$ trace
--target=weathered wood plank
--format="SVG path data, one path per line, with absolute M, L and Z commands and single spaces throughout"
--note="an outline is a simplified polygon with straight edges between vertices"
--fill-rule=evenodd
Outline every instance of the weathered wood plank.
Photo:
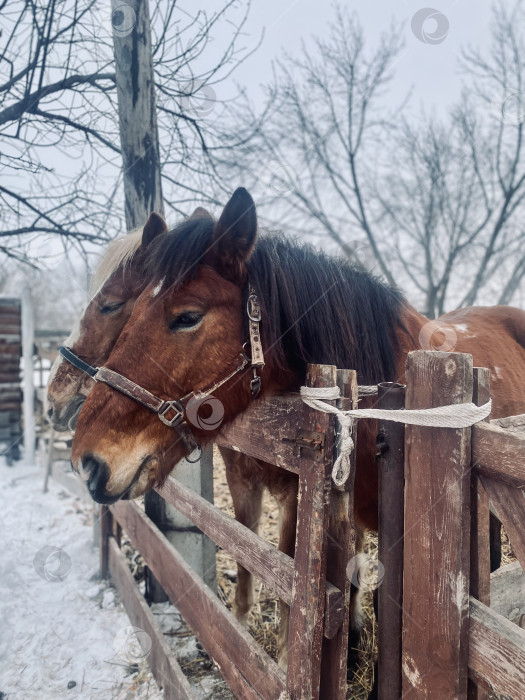
M 518 415 L 510 416 L 497 419 L 490 421 L 491 425 L 495 425 L 508 430 L 521 432 L 525 431 L 525 414 L 520 414 Z
M 496 692 L 517 700 L 525 697 L 525 630 L 523 630 L 475 599 L 471 598 L 470 603 L 469 640 L 469 671 L 476 682 L 484 681 Z
M 188 681 L 178 663 L 174 653 L 167 643 L 162 632 L 136 584 L 130 571 L 125 557 L 120 550 L 115 540 L 112 536 L 109 540 L 108 555 L 108 565 L 111 579 L 121 598 L 132 625 L 146 632 L 151 641 L 151 649 L 143 649 L 152 672 L 158 684 L 162 689 L 166 700 L 192 700 L 195 696 Z
M 405 446 L 405 521 L 403 603 L 403 693 L 415 698 L 465 698 L 467 691 L 468 611 L 468 580 L 470 553 L 470 429 L 459 429 L 407 426 Z M 423 351 L 415 351 L 408 354 L 406 373 L 406 408 L 414 409 L 472 401 L 472 357 L 466 354 Z
M 502 428 L 494 422 L 488 423 L 481 422 L 472 427 L 472 462 L 478 473 L 504 482 L 519 488 L 525 487 L 525 461 L 519 457 L 525 453 L 525 433 L 516 432 Z
M 103 579 L 107 578 L 108 576 L 109 539 L 112 532 L 113 515 L 107 505 L 101 505 L 99 510 L 100 536 L 100 574 Z
M 355 449 L 351 463 L 351 473 L 345 485 L 335 489 L 333 481 L 330 503 L 330 516 L 327 548 L 327 564 L 326 577 L 344 592 L 340 607 L 344 613 L 342 623 L 333 639 L 326 639 L 326 630 L 334 611 L 332 606 L 327 603 L 325 607 L 325 637 L 323 641 L 321 674 L 320 697 L 335 700 L 342 700 L 346 699 L 348 643 L 351 586 L 347 571 L 348 562 L 355 554 L 356 533 L 353 512 L 353 492 L 355 473 Z M 342 397 L 349 399 L 350 404 L 349 408 L 357 408 L 357 375 L 355 370 L 337 370 L 337 381 Z M 333 459 L 338 455 L 337 443 Z M 356 428 L 353 437 L 355 445 L 356 437 Z
M 470 594 L 486 605 L 490 605 L 490 516 L 489 499 L 477 475 L 473 474 L 471 482 L 471 552 L 470 575 Z M 485 368 L 473 368 L 473 403 L 479 406 L 484 405 L 490 398 L 490 371 Z
M 307 432 L 315 432 L 325 436 L 325 454 L 321 462 L 303 461 L 299 480 L 299 493 L 293 597 L 289 623 L 288 670 L 286 688 L 291 697 L 298 700 L 315 698 L 319 696 L 326 567 L 327 538 L 330 509 L 331 473 L 334 445 L 334 423 L 333 416 L 303 406 L 301 411 L 302 419 L 301 429 Z M 320 387 L 334 386 L 336 382 L 336 367 L 327 365 L 308 365 L 306 385 Z
M 256 642 L 182 558 L 161 532 L 133 502 L 119 501 L 109 508 L 120 523 L 136 549 L 140 551 L 151 570 L 206 650 L 215 661 L 235 695 L 242 698 L 278 698 L 285 688 L 284 673 Z
M 294 442 L 302 428 L 301 423 L 304 405 L 299 395 L 288 394 L 252 402 L 248 409 L 234 421 L 225 426 L 214 440 L 217 445 L 243 452 L 247 455 L 299 474 L 303 462 L 306 456 L 304 449 L 300 455 Z M 258 430 L 252 429 L 255 424 Z
M 291 604 L 293 577 L 293 559 L 282 552 L 228 515 L 222 512 L 193 491 L 171 477 L 170 476 L 162 488 L 157 489 L 159 495 L 174 506 L 193 523 L 236 560 L 256 576 L 274 593 L 287 604 Z
M 402 694 L 401 666 L 402 664 L 403 582 L 404 500 L 404 448 L 405 428 L 403 424 L 386 421 L 379 421 L 378 428 L 381 441 L 386 449 L 378 461 L 379 485 L 379 548 L 378 555 L 384 574 L 378 593 L 378 695 L 380 700 L 398 700 Z M 395 383 L 381 383 L 378 389 L 378 409 L 402 409 L 405 405 L 405 386 Z
M 471 536 L 470 592 L 470 594 L 486 605 L 490 605 L 490 545 L 489 530 L 490 510 L 488 496 L 478 476 L 474 474 L 471 485 L 471 519 L 472 523 Z
M 503 524 L 509 538 L 514 554 L 519 561 L 522 567 L 525 567 L 525 530 L 524 526 L 525 510 L 525 492 L 521 489 L 513 487 L 485 476 L 481 476 L 481 480 L 486 491 L 497 512 L 499 518 Z
M 287 604 L 291 605 L 294 565 L 294 560 L 239 523 L 233 518 L 222 512 L 193 491 L 169 476 L 163 487 L 156 490 L 160 496 L 175 507 L 193 523 L 236 560 L 257 577 L 274 593 Z M 341 590 L 328 582 L 325 594 L 327 609 L 332 613 L 326 618 L 325 636 L 332 638 L 340 627 L 343 620 L 344 610 Z

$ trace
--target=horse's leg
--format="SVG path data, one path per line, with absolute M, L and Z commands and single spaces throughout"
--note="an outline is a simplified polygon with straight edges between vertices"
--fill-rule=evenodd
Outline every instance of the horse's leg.
M 350 593 L 350 613 L 348 643 L 347 674 L 349 681 L 357 668 L 359 657 L 359 645 L 363 624 L 363 618 L 362 603 L 363 591 L 352 583 Z M 364 533 L 358 526 L 356 529 L 356 556 L 362 552 L 364 539 Z
M 272 492 L 278 502 L 280 510 L 280 526 L 279 549 L 290 557 L 294 558 L 295 554 L 295 547 L 297 520 L 297 504 L 298 484 L 295 478 L 286 483 L 280 493 Z M 288 638 L 289 606 L 280 600 L 280 620 L 277 647 L 277 657 L 279 666 L 283 668 L 287 668 Z
M 490 511 L 489 527 L 490 526 L 489 534 L 490 540 L 490 571 L 492 572 L 501 567 L 502 552 L 501 543 L 501 523 L 495 515 Z
M 256 472 L 258 468 L 251 459 L 237 452 L 220 447 L 220 452 L 226 467 L 226 476 L 232 498 L 235 516 L 236 520 L 257 534 L 261 514 L 263 487 Z M 246 627 L 248 615 L 254 600 L 254 586 L 252 574 L 238 563 L 236 568 L 238 572 L 234 603 L 234 615 Z

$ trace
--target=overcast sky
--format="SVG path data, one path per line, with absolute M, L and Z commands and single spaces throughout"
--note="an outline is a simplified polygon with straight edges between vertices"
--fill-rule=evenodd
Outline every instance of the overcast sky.
M 427 112 L 443 111 L 460 94 L 461 76 L 458 66 L 458 58 L 461 48 L 471 45 L 489 49 L 489 39 L 492 3 L 488 0 L 453 1 L 445 0 L 429 6 L 422 0 L 367 0 L 360 3 L 348 3 L 349 9 L 356 12 L 364 28 L 367 43 L 371 48 L 375 47 L 382 32 L 389 31 L 393 20 L 399 24 L 405 41 L 405 49 L 398 61 L 393 93 L 396 103 L 412 88 L 411 109 L 417 111 L 423 106 Z M 253 0 L 246 29 L 246 44 L 254 43 L 264 27 L 265 33 L 263 43 L 256 53 L 235 71 L 230 83 L 218 87 L 217 99 L 234 93 L 233 80 L 247 87 L 254 102 L 261 102 L 263 93 L 261 86 L 271 81 L 271 64 L 273 59 L 282 55 L 284 49 L 295 55 L 300 53 L 302 39 L 308 43 L 312 36 L 328 37 L 330 21 L 334 18 L 334 4 L 310 0 Z M 416 37 L 411 26 L 413 17 L 420 11 L 419 18 L 432 14 L 431 9 L 439 14 L 423 22 L 419 37 L 427 35 L 428 44 Z M 216 0 L 205 0 L 201 8 L 216 8 Z M 214 41 L 221 42 L 221 37 L 217 36 Z

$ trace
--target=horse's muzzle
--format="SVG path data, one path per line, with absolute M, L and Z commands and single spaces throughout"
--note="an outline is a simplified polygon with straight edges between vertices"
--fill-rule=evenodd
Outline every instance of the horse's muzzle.
M 82 462 L 82 471 L 87 479 L 87 486 L 91 496 L 97 502 L 104 505 L 109 505 L 114 503 L 120 498 L 120 494 L 116 496 L 111 496 L 106 493 L 106 486 L 108 482 L 110 473 L 108 465 L 101 459 L 93 455 L 88 455 L 83 457 Z

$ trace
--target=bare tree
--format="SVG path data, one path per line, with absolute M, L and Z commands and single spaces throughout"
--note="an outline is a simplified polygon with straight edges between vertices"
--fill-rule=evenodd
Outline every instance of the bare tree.
M 133 32 L 133 19 L 125 2 L 113 16 L 108 4 L 90 0 L 0 0 L 2 31 L 0 38 L 0 136 L 1 140 L 0 213 L 3 225 L 0 234 L 0 253 L 24 262 L 60 254 L 63 248 L 48 244 L 50 240 L 60 240 L 64 249 L 79 248 L 115 235 L 123 228 L 116 90 L 111 32 Z M 155 70 L 166 200 L 172 211 L 187 212 L 188 202 L 218 190 L 208 152 L 214 148 L 213 129 L 221 105 L 216 96 L 217 85 L 249 53 L 237 44 L 249 5 L 240 14 L 234 0 L 230 0 L 210 16 L 200 11 L 190 18 L 174 3 L 154 3 L 152 17 Z M 230 35 L 222 51 L 207 59 L 207 45 L 220 24 L 230 26 Z M 215 118 L 206 119 L 212 110 Z
M 386 108 L 382 98 L 392 76 L 393 67 L 402 47 L 399 32 L 394 30 L 383 37 L 376 51 L 366 51 L 363 31 L 356 17 L 339 8 L 327 40 L 316 39 L 312 48 L 303 45 L 300 59 L 287 55 L 276 64 L 275 83 L 264 117 L 256 116 L 247 104 L 242 116 L 244 124 L 258 126 L 255 138 L 247 141 L 241 157 L 237 156 L 236 163 L 242 169 L 248 167 L 259 179 L 259 173 L 264 170 L 270 193 L 287 195 L 286 203 L 292 208 L 299 230 L 324 231 L 352 260 L 360 261 L 351 242 L 363 233 L 372 250 L 381 272 L 390 282 L 394 282 L 389 262 L 384 253 L 370 206 L 370 186 L 373 179 L 366 164 L 368 156 L 379 146 L 383 132 L 397 117 Z M 236 164 L 225 159 L 229 167 Z
M 402 267 L 401 277 L 420 292 L 423 311 L 430 316 L 439 315 L 452 306 L 463 306 L 490 300 L 509 304 L 520 285 L 525 271 L 525 229 L 523 222 L 525 187 L 525 160 L 523 151 L 524 101 L 525 95 L 522 91 L 525 63 L 525 14 L 519 4 L 510 13 L 501 4 L 494 9 L 492 52 L 487 58 L 471 50 L 463 54 L 464 69 L 470 80 L 460 102 L 451 112 L 446 122 L 426 121 L 418 127 L 404 123 L 397 133 L 398 152 L 396 173 L 387 174 L 375 192 L 384 213 L 384 223 L 395 251 L 395 259 Z
M 246 104 L 243 122 L 258 125 L 258 134 L 229 165 L 254 175 L 273 163 L 273 209 L 295 231 L 327 235 L 347 256 L 361 265 L 373 257 L 376 271 L 405 288 L 425 313 L 432 317 L 454 307 L 479 302 L 480 298 L 509 303 L 520 286 L 525 270 L 522 206 L 525 193 L 525 161 L 523 157 L 525 34 L 525 12 L 520 2 L 510 11 L 501 4 L 494 9 L 493 44 L 489 57 L 472 50 L 463 54 L 464 96 L 445 119 L 404 120 L 400 109 L 387 109 L 385 94 L 402 46 L 395 27 L 373 52 L 366 51 L 363 32 L 356 18 L 340 9 L 327 41 L 317 40 L 312 48 L 304 46 L 299 60 L 288 56 L 279 62 L 267 114 L 257 122 L 257 116 Z

